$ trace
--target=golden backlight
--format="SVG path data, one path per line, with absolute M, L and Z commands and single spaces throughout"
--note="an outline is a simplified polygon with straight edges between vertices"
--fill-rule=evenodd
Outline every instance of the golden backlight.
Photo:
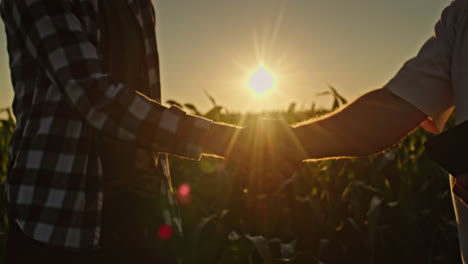
M 249 86 L 256 95 L 261 95 L 265 94 L 270 91 L 271 91 L 275 83 L 275 79 L 271 72 L 264 68 L 264 66 L 260 66 L 249 78 L 248 84 Z

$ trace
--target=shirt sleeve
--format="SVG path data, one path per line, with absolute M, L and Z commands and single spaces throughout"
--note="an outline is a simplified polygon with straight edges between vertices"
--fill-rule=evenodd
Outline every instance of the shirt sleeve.
M 407 61 L 394 78 L 389 81 L 385 86 L 386 89 L 410 103 L 423 112 L 432 120 L 439 130 L 442 129 L 454 109 L 454 104 L 451 79 L 451 68 L 452 52 L 455 39 L 455 25 L 461 9 L 460 5 L 462 1 L 454 1 L 454 2 L 443 11 L 441 18 L 435 26 L 435 33 L 422 47 L 416 57 Z
M 137 92 L 134 92 L 120 83 L 113 83 L 110 75 L 102 70 L 101 55 L 94 44 L 90 40 L 80 20 L 79 9 L 69 0 L 13 0 L 8 2 L 7 7 L 15 27 L 26 44 L 27 51 L 45 72 L 53 84 L 60 89 L 71 106 L 79 113 L 83 120 L 103 134 L 107 136 L 134 143 L 140 146 L 160 152 L 165 152 L 187 157 L 198 159 L 202 150 L 201 143 L 211 125 L 211 121 L 199 117 L 188 115 L 180 109 L 175 107 L 167 108 Z

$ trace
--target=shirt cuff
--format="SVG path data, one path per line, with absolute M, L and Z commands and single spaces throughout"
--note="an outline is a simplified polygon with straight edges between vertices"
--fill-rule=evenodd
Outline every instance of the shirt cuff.
M 447 99 L 441 102 L 444 98 L 448 97 L 445 95 L 437 98 L 437 96 L 429 95 L 430 91 L 424 91 L 418 90 L 413 87 L 409 87 L 411 83 L 400 82 L 398 78 L 395 78 L 388 83 L 385 87 L 387 90 L 409 103 L 427 115 L 429 118 L 440 131 L 442 131 L 445 125 L 448 120 L 454 109 L 454 105 L 453 98 Z M 442 100 L 440 101 L 434 101 L 438 99 Z
M 203 150 L 203 144 L 204 140 L 208 133 L 212 125 L 212 121 L 198 116 L 188 115 L 184 111 L 177 107 L 173 106 L 166 110 L 172 112 L 175 114 L 180 116 L 179 125 L 178 123 L 175 141 L 175 149 L 170 153 L 187 158 L 199 160 Z

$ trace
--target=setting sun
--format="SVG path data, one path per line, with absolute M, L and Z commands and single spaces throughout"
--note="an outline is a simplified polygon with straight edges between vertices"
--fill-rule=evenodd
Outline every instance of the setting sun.
M 271 90 L 273 87 L 275 83 L 275 79 L 271 72 L 267 70 L 262 66 L 260 66 L 249 78 L 249 79 L 248 83 L 250 88 L 254 91 L 256 95 L 262 95 Z

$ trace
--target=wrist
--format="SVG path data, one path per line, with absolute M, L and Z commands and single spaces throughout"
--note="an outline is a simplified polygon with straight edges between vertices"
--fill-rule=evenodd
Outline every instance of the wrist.
M 204 139 L 202 144 L 203 148 L 203 152 L 209 154 L 214 154 L 219 156 L 226 157 L 229 153 L 239 132 L 241 131 L 241 128 L 233 125 L 213 122 L 211 127 Z
M 303 159 L 321 159 L 329 157 L 335 157 L 334 153 L 335 145 L 339 144 L 339 140 L 330 130 L 326 128 L 318 122 L 314 122 L 307 124 L 294 127 L 294 131 L 299 143 L 302 147 L 304 153 L 306 157 Z
M 309 158 L 308 151 L 307 140 L 304 140 L 304 136 L 302 131 L 296 127 L 288 126 L 286 132 L 283 136 L 283 140 L 286 145 L 286 150 L 284 151 L 287 155 L 289 157 L 294 161 L 301 161 Z

